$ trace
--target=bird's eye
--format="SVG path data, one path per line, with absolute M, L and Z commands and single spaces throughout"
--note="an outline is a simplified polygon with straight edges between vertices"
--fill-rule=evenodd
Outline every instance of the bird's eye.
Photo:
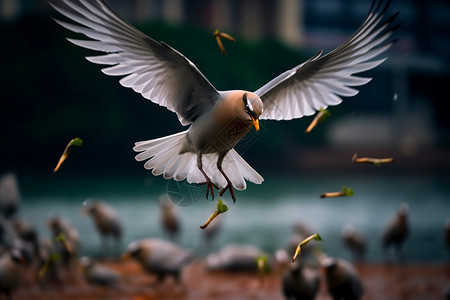
M 244 93 L 243 96 L 243 101 L 246 111 L 248 107 L 248 104 L 247 93 Z
M 251 104 L 248 100 L 247 95 L 247 93 L 244 93 L 243 96 L 243 100 L 246 112 L 250 115 L 252 116 L 254 115 L 253 108 Z

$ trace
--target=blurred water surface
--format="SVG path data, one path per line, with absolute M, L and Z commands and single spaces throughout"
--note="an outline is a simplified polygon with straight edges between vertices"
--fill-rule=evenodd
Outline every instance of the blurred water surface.
M 412 262 L 443 262 L 448 260 L 450 253 L 445 246 L 443 230 L 445 220 L 450 217 L 449 176 L 428 175 L 408 177 L 404 176 L 350 176 L 269 178 L 261 185 L 249 184 L 247 191 L 237 193 L 237 201 L 232 205 L 228 192 L 223 199 L 230 209 L 222 217 L 222 228 L 213 247 L 215 249 L 229 243 L 241 243 L 258 245 L 270 254 L 286 245 L 293 231 L 291 226 L 296 222 L 303 222 L 315 232 L 319 232 L 325 241 L 320 244 L 324 251 L 331 256 L 351 257 L 341 242 L 341 231 L 344 225 L 351 224 L 368 238 L 367 260 L 372 261 L 384 260 L 380 241 L 383 230 L 402 202 L 410 206 L 410 234 L 404 246 L 405 260 Z M 149 237 L 165 237 L 160 225 L 158 199 L 165 192 L 176 192 L 174 198 L 180 200 L 180 195 L 190 195 L 179 202 L 178 211 L 183 226 L 179 242 L 182 246 L 193 249 L 199 257 L 207 254 L 200 227 L 216 208 L 216 202 L 204 198 L 204 187 L 181 185 L 153 177 L 124 176 L 120 177 L 104 177 L 59 179 L 55 177 L 26 180 L 21 185 L 23 197 L 19 215 L 32 220 L 36 225 L 42 237 L 50 235 L 44 223 L 48 217 L 55 214 L 63 216 L 73 224 L 81 235 L 82 254 L 96 255 L 101 241 L 91 219 L 79 213 L 84 201 L 89 198 L 97 198 L 113 206 L 117 211 L 124 226 L 123 247 L 134 239 Z M 353 188 L 355 193 L 353 197 L 330 198 L 320 199 L 320 195 L 325 192 L 339 191 L 344 184 Z

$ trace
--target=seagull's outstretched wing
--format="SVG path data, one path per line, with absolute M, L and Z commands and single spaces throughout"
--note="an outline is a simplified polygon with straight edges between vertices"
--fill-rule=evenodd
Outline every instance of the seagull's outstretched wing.
M 101 0 L 51 0 L 50 4 L 63 15 L 74 22 L 74 24 L 59 20 L 55 20 L 62 26 L 74 32 L 83 34 L 92 40 L 67 39 L 73 43 L 81 47 L 108 53 L 105 55 L 86 57 L 90 61 L 97 64 L 112 65 L 101 70 L 106 74 L 114 76 L 126 76 L 119 81 L 123 86 L 131 88 L 153 102 L 165 107 L 176 113 L 181 123 L 187 125 L 193 122 L 197 117 L 210 110 L 217 100 L 219 95 L 217 91 L 191 61 L 166 44 L 155 41 L 126 22 L 117 15 Z
M 358 91 L 350 87 L 363 85 L 370 81 L 370 78 L 357 77 L 352 75 L 374 68 L 386 59 L 371 60 L 392 46 L 393 41 L 386 41 L 392 33 L 399 25 L 391 25 L 398 13 L 382 22 L 383 17 L 389 4 L 382 5 L 383 0 L 378 3 L 374 0 L 368 15 L 363 23 L 359 28 L 345 43 L 326 55 L 321 56 L 321 51 L 307 61 L 280 75 L 255 92 L 262 100 L 264 104 L 264 110 L 259 119 L 289 120 L 313 114 L 321 108 L 325 108 L 330 105 L 338 105 L 342 100 L 340 96 L 350 97 L 356 95 Z

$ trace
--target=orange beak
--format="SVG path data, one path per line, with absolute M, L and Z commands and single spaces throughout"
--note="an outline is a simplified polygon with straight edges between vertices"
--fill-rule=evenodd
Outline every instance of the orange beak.
M 259 132 L 260 127 L 259 126 L 259 120 L 252 117 L 251 118 L 252 120 L 255 128 L 257 132 L 258 130 Z

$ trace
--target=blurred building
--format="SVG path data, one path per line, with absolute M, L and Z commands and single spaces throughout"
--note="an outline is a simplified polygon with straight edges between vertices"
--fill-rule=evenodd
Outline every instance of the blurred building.
M 350 35 L 366 16 L 371 1 L 349 0 L 316 0 L 312 1 L 294 0 L 200 0 L 193 1 L 183 0 L 131 0 L 127 1 L 113 0 L 105 0 L 111 7 L 127 20 L 131 22 L 165 21 L 173 24 L 192 23 L 213 29 L 218 28 L 252 39 L 270 36 L 278 38 L 291 45 L 300 45 L 328 50 L 336 46 Z M 450 45 L 449 35 L 450 31 L 450 2 L 441 0 L 394 0 L 388 11 L 393 12 L 400 11 L 400 18 L 402 25 L 400 40 L 404 48 L 411 52 L 417 51 L 445 56 L 450 56 L 447 50 Z M 22 15 L 38 11 L 49 11 L 50 8 L 46 0 L 0 0 L 0 19 L 4 21 L 14 19 Z

